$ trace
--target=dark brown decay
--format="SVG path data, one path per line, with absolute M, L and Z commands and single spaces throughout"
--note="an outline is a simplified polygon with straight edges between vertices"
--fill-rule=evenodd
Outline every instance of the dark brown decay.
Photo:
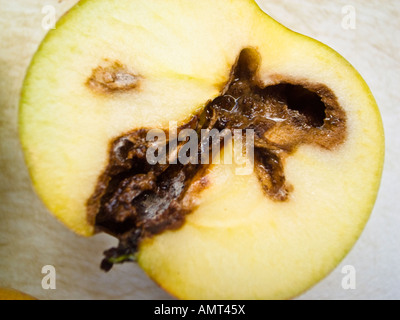
M 200 129 L 243 129 L 253 129 L 255 133 L 254 170 L 266 195 L 274 201 L 288 201 L 292 187 L 286 181 L 284 170 L 285 158 L 294 152 L 301 144 L 313 144 L 325 149 L 331 150 L 343 143 L 346 137 L 346 116 L 344 111 L 339 105 L 333 92 L 323 84 L 310 84 L 306 82 L 284 81 L 267 87 L 263 86 L 257 76 L 260 58 L 255 49 L 243 49 L 232 71 L 230 79 L 220 96 L 207 103 L 204 109 L 179 128 L 177 132 L 188 127 L 200 133 Z M 207 184 L 206 172 L 209 165 L 201 164 L 160 164 L 150 165 L 146 160 L 146 153 L 151 144 L 145 140 L 149 129 L 136 130 L 115 139 L 111 147 L 108 167 L 100 178 L 95 192 L 88 202 L 88 215 L 99 231 L 104 231 L 118 238 L 120 242 L 118 247 L 107 250 L 101 267 L 105 270 L 110 270 L 113 264 L 133 260 L 142 240 L 169 230 L 179 229 L 183 224 L 186 216 L 196 208 L 196 196 Z M 197 157 L 201 157 L 200 145 Z M 95 85 L 105 85 L 101 82 Z

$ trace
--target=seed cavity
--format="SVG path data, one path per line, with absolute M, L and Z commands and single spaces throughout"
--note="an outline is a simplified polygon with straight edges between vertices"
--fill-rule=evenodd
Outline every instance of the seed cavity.
M 285 160 L 297 150 L 300 145 L 309 144 L 328 150 L 333 150 L 345 142 L 347 133 L 346 114 L 339 104 L 335 95 L 326 85 L 280 77 L 280 82 L 274 85 L 264 86 L 258 76 L 261 59 L 256 49 L 247 48 L 242 50 L 232 70 L 230 79 L 220 96 L 207 103 L 202 111 L 194 115 L 184 124 L 177 129 L 178 134 L 185 129 L 194 129 L 200 137 L 201 129 L 236 130 L 243 132 L 249 129 L 254 130 L 254 172 L 266 197 L 278 202 L 290 201 L 290 195 L 294 188 L 285 178 Z M 141 128 L 116 138 L 110 146 L 108 166 L 99 179 L 96 190 L 88 202 L 88 218 L 97 228 L 118 238 L 120 242 L 118 247 L 107 250 L 101 268 L 108 271 L 117 262 L 132 261 L 143 239 L 150 238 L 167 230 L 176 230 L 184 224 L 186 216 L 195 210 L 198 205 L 199 194 L 209 185 L 207 174 L 210 165 L 201 162 L 184 164 L 170 161 L 164 164 L 150 164 L 145 157 L 152 143 L 146 140 L 148 132 L 155 128 Z M 94 72 L 97 85 L 104 86 L 104 78 L 117 79 L 113 76 L 104 76 L 105 68 Z M 171 143 L 169 134 L 165 129 L 166 147 Z M 200 159 L 204 150 L 199 143 L 197 157 Z M 119 70 L 120 65 L 113 65 L 112 71 Z M 173 159 L 175 154 L 167 154 L 167 159 Z
M 117 61 L 112 62 L 108 60 L 104 60 L 104 62 L 92 71 L 91 75 L 87 81 L 86 85 L 91 89 L 96 92 L 107 93 L 119 92 L 123 92 L 138 88 L 141 78 L 140 76 L 131 71 L 124 65 L 121 62 Z

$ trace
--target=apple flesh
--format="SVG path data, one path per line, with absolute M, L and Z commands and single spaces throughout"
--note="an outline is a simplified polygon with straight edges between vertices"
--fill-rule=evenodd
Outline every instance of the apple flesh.
M 101 178 L 110 163 L 110 146 L 116 139 L 141 128 L 167 128 L 171 120 L 183 125 L 221 94 L 231 79 L 231 72 L 244 49 L 250 48 L 259 54 L 259 61 L 254 72 L 262 88 L 283 84 L 301 86 L 306 89 L 327 87 L 346 118 L 345 138 L 335 147 L 325 148 L 312 143 L 301 143 L 282 162 L 286 181 L 293 187 L 286 201 L 277 201 L 266 194 L 257 175 L 240 176 L 235 174 L 236 165 L 211 165 L 205 174 L 208 184 L 196 197 L 196 205 L 179 228 L 141 239 L 136 258 L 145 271 L 166 290 L 179 298 L 266 299 L 291 298 L 306 290 L 325 276 L 341 261 L 360 235 L 373 207 L 379 186 L 384 154 L 383 128 L 376 103 L 367 85 L 350 64 L 330 48 L 316 41 L 288 30 L 261 11 L 254 1 L 246 0 L 196 1 L 160 0 L 144 1 L 112 0 L 86 0 L 81 2 L 59 21 L 57 28 L 49 33 L 33 59 L 25 80 L 20 109 L 20 135 L 27 163 L 36 191 L 52 213 L 68 227 L 81 235 L 89 236 L 95 234 L 97 213 L 88 210 Z M 282 144 L 289 138 L 289 131 L 271 131 L 269 138 Z M 328 109 L 329 104 L 323 89 L 313 91 Z

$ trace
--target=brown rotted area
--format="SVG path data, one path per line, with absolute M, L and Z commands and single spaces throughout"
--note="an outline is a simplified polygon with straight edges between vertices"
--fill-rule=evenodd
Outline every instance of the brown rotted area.
M 249 48 L 242 51 L 232 71 L 230 79 L 219 97 L 207 103 L 204 109 L 179 128 L 178 131 L 189 128 L 197 131 L 200 137 L 200 129 L 241 129 L 244 134 L 247 128 L 255 131 L 254 152 L 254 171 L 266 196 L 275 201 L 290 201 L 290 194 L 293 188 L 286 180 L 284 169 L 285 159 L 302 144 L 312 144 L 331 151 L 346 140 L 346 114 L 339 104 L 333 92 L 326 85 L 289 80 L 265 87 L 257 77 L 260 58 L 256 50 Z M 149 164 L 145 156 L 152 143 L 145 140 L 147 134 L 152 128 L 142 128 L 119 137 L 111 143 L 108 166 L 100 178 L 95 192 L 88 202 L 88 216 L 98 229 L 119 238 L 119 246 L 106 251 L 102 266 L 103 270 L 110 270 L 113 264 L 133 260 L 142 240 L 159 234 L 167 230 L 174 230 L 182 227 L 186 216 L 196 208 L 198 195 L 208 184 L 206 172 L 209 164 L 174 164 L 174 154 L 167 154 L 168 164 Z M 90 83 L 93 88 L 104 88 L 104 78 L 97 69 Z M 107 80 L 118 79 L 109 68 Z M 113 84 L 107 83 L 108 90 L 118 91 Z M 198 158 L 200 163 L 202 153 L 199 143 Z M 116 65 L 118 74 L 122 74 L 121 65 Z M 103 83 L 96 83 L 97 76 Z M 168 131 L 166 144 L 168 146 Z

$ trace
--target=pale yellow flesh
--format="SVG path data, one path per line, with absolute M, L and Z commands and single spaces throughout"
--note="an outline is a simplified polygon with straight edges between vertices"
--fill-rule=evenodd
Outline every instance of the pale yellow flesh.
M 374 203 L 381 175 L 384 145 L 382 124 L 376 104 L 367 86 L 356 71 L 339 55 L 322 44 L 286 29 L 267 16 L 251 0 L 177 0 L 127 1 L 94 0 L 83 1 L 61 20 L 57 28 L 49 34 L 34 58 L 26 79 L 21 101 L 20 122 L 21 137 L 32 179 L 38 193 L 50 210 L 70 228 L 82 235 L 92 235 L 93 228 L 86 219 L 86 202 L 93 192 L 98 178 L 107 164 L 107 153 L 110 141 L 124 133 L 140 127 L 167 127 L 170 120 L 182 122 L 220 92 L 241 49 L 251 47 L 257 49 L 263 59 L 258 76 L 268 85 L 276 82 L 277 77 L 325 84 L 335 93 L 348 118 L 348 136 L 345 144 L 335 151 L 325 151 L 315 146 L 304 146 L 288 159 L 285 168 L 287 181 L 295 187 L 287 203 L 275 203 L 263 194 L 255 176 L 236 176 L 233 166 L 213 166 L 209 174 L 211 186 L 201 194 L 200 205 L 180 231 L 168 232 L 144 243 L 139 254 L 139 263 L 162 287 L 180 298 L 290 298 L 304 291 L 332 270 L 352 246 L 362 231 Z M 105 59 L 118 60 L 142 76 L 140 89 L 125 93 L 110 95 L 93 92 L 85 84 L 92 72 Z

